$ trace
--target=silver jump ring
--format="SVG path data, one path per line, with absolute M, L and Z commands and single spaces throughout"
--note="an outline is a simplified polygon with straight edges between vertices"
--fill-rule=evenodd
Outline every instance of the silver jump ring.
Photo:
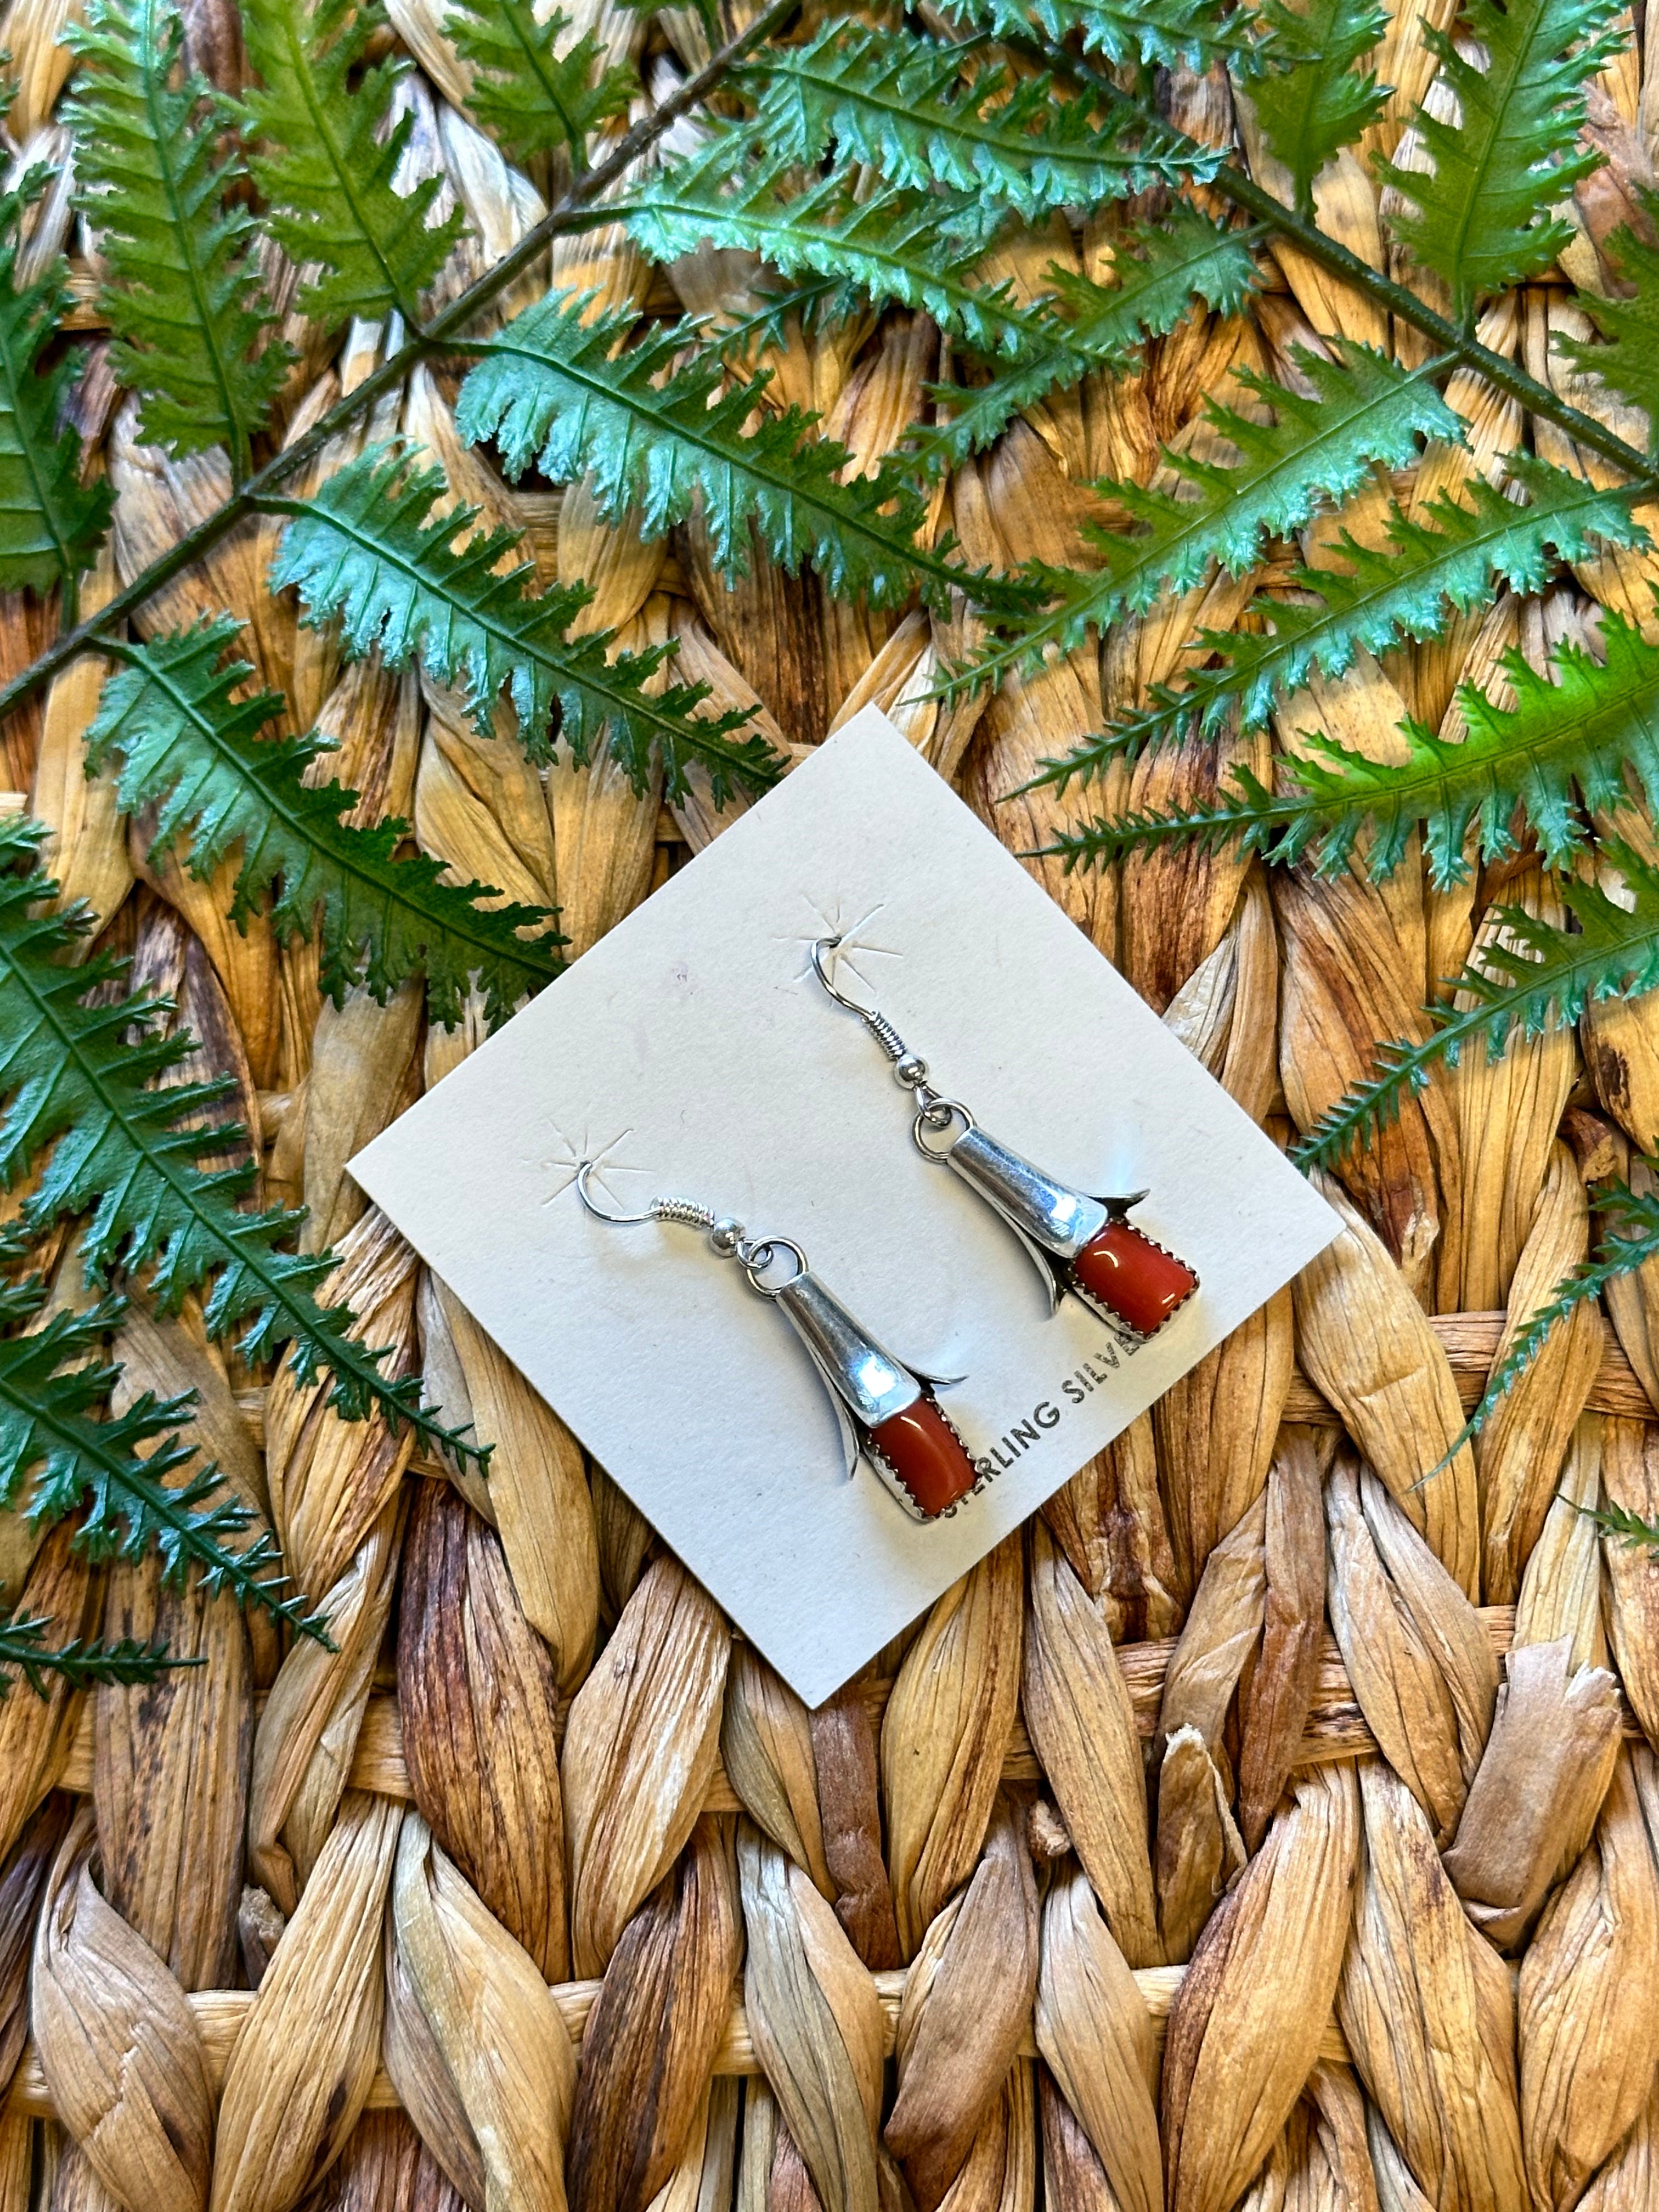
M 806 1257 L 799 1245 L 786 1237 L 771 1237 L 748 1246 L 738 1256 L 750 1288 L 763 1297 L 775 1298 L 804 1276 L 808 1270 Z M 780 1253 L 787 1253 L 795 1263 L 794 1272 L 780 1283 L 769 1285 L 761 1279 Z
M 935 1097 L 920 1106 L 912 1123 L 913 1141 L 924 1158 L 935 1164 L 943 1164 L 961 1139 L 977 1127 L 974 1115 L 959 1100 Z M 937 1147 L 927 1142 L 924 1132 L 929 1130 L 937 1133 L 949 1131 L 959 1117 L 962 1127 L 959 1133 L 951 1136 L 949 1142 Z

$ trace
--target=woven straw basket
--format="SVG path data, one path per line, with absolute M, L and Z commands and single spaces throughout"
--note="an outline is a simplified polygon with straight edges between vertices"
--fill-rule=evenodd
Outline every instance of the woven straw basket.
M 1659 1148 L 1659 1000 L 1449 1069 L 1326 1190 L 1345 1224 L 1338 1242 L 821 1710 L 806 1711 L 346 1177 L 343 1163 L 480 1041 L 482 1024 L 428 1029 L 418 990 L 325 1004 L 312 948 L 226 922 L 224 886 L 196 882 L 82 765 L 99 672 L 81 662 L 3 729 L 0 781 L 53 831 L 49 865 L 240 1089 L 268 1202 L 302 1203 L 361 1331 L 495 1449 L 488 1483 L 429 1462 L 378 1420 L 349 1425 L 284 1369 L 246 1370 L 206 1345 L 199 1312 L 132 1311 L 117 1344 L 126 1393 L 198 1391 L 203 1444 L 273 1527 L 332 1649 L 160 1583 L 154 1561 L 92 1569 L 58 1531 L 0 1544 L 7 1598 L 71 1634 L 159 1636 L 202 1664 L 145 1687 L 8 1697 L 0 1726 L 0 2209 L 530 2212 L 1624 2212 L 1659 2201 L 1659 1558 L 1603 1537 L 1586 1506 L 1659 1512 L 1659 1282 L 1626 1279 L 1610 1315 L 1585 1305 L 1431 1486 L 1503 1343 L 1589 1247 L 1585 1182 Z M 457 491 L 529 534 L 541 575 L 596 584 L 588 625 L 677 647 L 681 669 L 797 751 L 873 701 L 1018 852 L 1042 845 L 1078 799 L 1004 793 L 1174 669 L 1192 629 L 1237 621 L 1251 585 L 1224 579 L 963 708 L 929 696 L 964 628 L 854 611 L 761 562 L 728 589 L 695 526 L 653 544 L 599 519 L 584 491 L 512 490 L 454 433 L 453 377 L 437 362 L 382 399 L 368 428 L 434 449 Z M 1460 895 L 1435 892 L 1413 857 L 1383 887 L 1190 853 L 1074 873 L 1030 860 L 1054 900 L 1276 1138 L 1311 1122 L 1481 941 L 1486 908 L 1547 896 L 1526 852 Z M 435 685 L 341 658 L 261 583 L 271 529 L 251 525 L 166 586 L 141 629 L 233 609 L 260 680 L 339 740 L 334 773 L 456 871 L 561 913 L 577 957 L 721 827 L 694 799 L 672 811 L 605 766 L 538 772 Z M 1381 313 L 1285 251 L 1248 319 L 1189 317 L 1133 383 L 1094 380 L 1036 408 L 941 490 L 938 516 L 975 565 L 1076 558 L 1084 479 L 1149 477 L 1207 393 L 1324 331 L 1389 344 Z M 1458 680 L 1571 634 L 1589 600 L 1565 588 L 1299 696 L 1278 725 L 1382 750 L 1407 709 L 1437 727 Z M 94 277 L 76 262 L 71 324 L 94 342 L 79 414 L 115 492 L 114 534 L 83 601 L 94 606 L 224 494 L 216 456 L 174 462 L 142 444 L 100 357 Z M 898 312 L 781 347 L 776 380 L 858 456 L 878 455 L 947 368 L 927 319 Z M 396 0 L 392 27 L 413 57 L 414 151 L 501 251 L 530 219 L 479 157 L 440 0 Z M 61 160 L 65 0 L 12 0 L 13 138 Z M 671 283 L 620 234 L 556 240 L 552 281 L 643 306 Z M 382 333 L 356 327 L 326 354 L 296 316 L 293 435 L 372 367 Z M 1544 376 L 1564 292 L 1547 281 L 1488 309 L 1482 337 Z M 1227 744 L 1158 755 L 1114 793 L 1142 808 L 1213 793 Z M 1650 100 L 1634 37 L 1598 88 L 1608 143 L 1648 157 Z M 1518 406 L 1463 376 L 1451 386 L 1478 470 L 1529 434 Z M 1374 188 L 1355 158 L 1321 215 L 1358 252 L 1378 255 Z M 749 271 L 711 253 L 672 271 L 688 307 L 741 312 Z M 1382 75 L 1415 100 L 1431 73 L 1416 0 L 1401 0 Z M 229 15 L 201 0 L 184 9 L 204 67 L 238 82 Z M 1635 605 L 1655 556 L 1583 568 L 1583 592 Z M 4 673 L 40 649 L 32 601 L 0 599 Z M 1194 131 L 1213 88 L 1176 87 Z

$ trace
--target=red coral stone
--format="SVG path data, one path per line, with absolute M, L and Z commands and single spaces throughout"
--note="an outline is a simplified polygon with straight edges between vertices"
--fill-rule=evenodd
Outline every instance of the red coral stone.
M 880 1451 L 920 1510 L 927 1518 L 938 1517 L 967 1495 L 977 1480 L 976 1471 L 957 1432 L 929 1395 L 925 1394 L 908 1407 L 870 1431 L 871 1443 Z
M 1198 1276 L 1184 1261 L 1163 1249 L 1125 1221 L 1112 1221 L 1084 1248 L 1071 1265 L 1078 1286 L 1144 1337 L 1155 1333 L 1198 1287 Z

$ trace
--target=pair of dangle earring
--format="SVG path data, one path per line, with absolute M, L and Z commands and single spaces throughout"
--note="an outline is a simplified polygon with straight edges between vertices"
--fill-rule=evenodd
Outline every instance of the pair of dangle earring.
M 740 1223 L 686 1199 L 659 1198 L 636 1213 L 614 1213 L 598 1203 L 591 1186 L 598 1161 L 588 1160 L 575 1173 L 575 1191 L 588 1214 L 615 1227 L 653 1222 L 682 1224 L 703 1231 L 714 1257 L 737 1261 L 748 1287 L 781 1311 L 817 1367 L 837 1414 L 849 1474 L 866 1459 L 910 1516 L 923 1522 L 950 1515 L 991 1476 L 988 1463 L 979 1468 L 937 1399 L 936 1390 L 965 1378 L 935 1376 L 892 1355 L 811 1271 L 800 1245 L 780 1235 L 752 1239 Z M 915 1101 L 913 1141 L 930 1164 L 948 1165 L 1011 1226 L 1039 1270 L 1054 1310 L 1068 1291 L 1136 1345 L 1157 1333 L 1199 1288 L 1198 1277 L 1186 1262 L 1127 1222 L 1127 1212 L 1146 1193 L 1103 1198 L 1079 1192 L 1047 1174 L 982 1131 L 965 1105 L 932 1087 L 926 1062 L 911 1052 L 885 1017 L 837 990 L 825 963 L 840 940 L 826 937 L 812 947 L 813 969 L 830 998 L 861 1018 Z
M 989 1477 L 976 1468 L 961 1437 L 938 1402 L 935 1390 L 964 1378 L 936 1376 L 908 1365 L 886 1350 L 811 1271 L 800 1245 L 782 1236 L 751 1239 L 741 1224 L 686 1199 L 656 1199 L 638 1213 L 616 1213 L 601 1207 L 590 1187 L 598 1162 L 589 1160 L 577 1170 L 574 1188 L 587 1212 L 612 1226 L 657 1222 L 683 1224 L 703 1231 L 714 1257 L 737 1261 L 748 1287 L 782 1312 L 817 1369 L 836 1413 L 849 1476 L 865 1459 L 912 1518 L 927 1522 L 950 1514 Z
M 1160 1330 L 1199 1288 L 1199 1277 L 1186 1262 L 1127 1221 L 1128 1211 L 1148 1194 L 1145 1190 L 1121 1197 L 1100 1197 L 1074 1190 L 988 1134 L 962 1101 L 943 1095 L 930 1085 L 928 1067 L 876 1008 L 859 1003 L 836 987 L 827 963 L 838 950 L 841 939 L 829 936 L 814 943 L 811 962 L 818 981 L 835 1002 L 859 1017 L 915 1101 L 912 1139 L 926 1160 L 952 1169 L 1011 1227 L 1038 1270 L 1054 1311 L 1069 1291 L 1137 1346 Z

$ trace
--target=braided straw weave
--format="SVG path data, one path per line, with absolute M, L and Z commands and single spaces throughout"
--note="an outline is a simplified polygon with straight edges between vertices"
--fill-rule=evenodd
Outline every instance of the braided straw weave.
M 324 1004 L 313 949 L 225 921 L 226 889 L 155 857 L 80 754 L 99 678 L 83 660 L 6 729 L 3 778 L 54 832 L 48 864 L 240 1086 L 269 1202 L 303 1202 L 362 1334 L 495 1449 L 488 1483 L 429 1464 L 380 1421 L 343 1423 L 317 1386 L 228 1367 L 198 1325 L 135 1308 L 117 1345 L 127 1393 L 198 1391 L 203 1444 L 275 1532 L 333 1648 L 160 1583 L 154 1562 L 93 1569 L 67 1540 L 5 1539 L 5 1595 L 62 1632 L 162 1637 L 202 1665 L 145 1687 L 9 1697 L 0 1720 L 0 2212 L 1565 2212 L 1659 2204 L 1659 1559 L 1601 1538 L 1584 1506 L 1659 1510 L 1659 1283 L 1638 1274 L 1560 1329 L 1492 1420 L 1427 1487 L 1506 1338 L 1589 1247 L 1585 1181 L 1659 1148 L 1659 1000 L 1446 1072 L 1327 1189 L 1344 1231 L 1326 1253 L 819 1711 L 805 1710 L 344 1175 L 343 1162 L 479 1042 L 482 1022 L 427 1028 L 418 991 Z M 852 611 L 761 561 L 728 589 L 695 524 L 653 545 L 598 517 L 586 491 L 513 491 L 454 434 L 453 376 L 422 367 L 319 471 L 398 428 L 441 455 L 455 491 L 527 533 L 542 577 L 595 583 L 587 625 L 677 647 L 680 670 L 797 750 L 873 700 L 1018 852 L 1075 818 L 1076 797 L 1006 793 L 1170 672 L 1194 625 L 1234 623 L 1252 586 L 1225 578 L 963 709 L 928 696 L 968 626 Z M 1485 908 L 1547 897 L 1527 851 L 1461 896 L 1436 892 L 1413 856 L 1382 886 L 1187 851 L 1091 872 L 1026 864 L 1236 1098 L 1279 1138 L 1316 1120 L 1489 933 Z M 696 790 L 671 813 L 607 763 L 538 772 L 429 680 L 351 665 L 262 585 L 270 544 L 249 525 L 149 602 L 143 632 L 231 608 L 259 679 L 339 740 L 328 769 L 466 878 L 560 909 L 576 957 L 720 827 Z M 945 485 L 935 514 L 975 565 L 1077 558 L 1085 478 L 1155 476 L 1160 445 L 1201 440 L 1199 400 L 1334 331 L 1390 345 L 1386 316 L 1285 247 L 1249 319 L 1189 317 L 1135 380 L 1057 392 Z M 1646 611 L 1647 562 L 1634 553 L 1295 699 L 1258 738 L 1148 756 L 1109 795 L 1140 808 L 1201 799 L 1237 754 L 1262 774 L 1313 730 L 1381 754 L 1407 709 L 1429 725 L 1516 640 L 1536 661 L 1599 600 Z M 950 368 L 927 319 L 897 312 L 780 347 L 775 385 L 871 466 Z M 483 156 L 439 0 L 393 0 L 392 28 L 414 58 L 412 149 L 498 253 L 524 228 L 535 192 Z M 94 607 L 222 495 L 211 459 L 173 463 L 143 445 L 96 362 L 79 402 L 117 500 Z M 642 308 L 665 288 L 713 316 L 750 308 L 751 268 L 712 252 L 659 271 L 603 228 L 554 243 L 551 281 Z M 66 0 L 13 0 L 7 19 L 16 142 L 58 159 Z M 1656 107 L 1632 40 L 1595 94 L 1615 175 L 1650 180 Z M 357 326 L 327 359 L 296 317 L 295 432 L 372 368 L 383 337 Z M 1555 376 L 1548 281 L 1487 311 L 1486 342 Z M 1516 405 L 1461 374 L 1450 388 L 1482 471 L 1532 434 Z M 1328 229 L 1381 264 L 1370 169 L 1346 154 L 1320 211 Z M 1380 70 L 1403 113 L 1431 76 L 1419 0 L 1401 0 Z M 192 58 L 233 90 L 243 64 L 223 0 L 188 0 Z M 1168 98 L 1188 129 L 1233 132 L 1226 81 L 1174 78 Z M 38 647 L 21 594 L 0 603 L 6 669 Z M 621 52 L 640 28 L 603 1 L 589 16 Z M 98 338 L 88 275 L 70 319 Z M 1043 258 L 1092 252 L 1058 229 Z

